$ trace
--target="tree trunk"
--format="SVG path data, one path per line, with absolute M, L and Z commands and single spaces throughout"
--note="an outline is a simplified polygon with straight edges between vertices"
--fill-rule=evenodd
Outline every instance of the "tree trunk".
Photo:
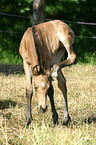
M 44 0 L 33 0 L 33 25 L 34 25 L 44 22 Z

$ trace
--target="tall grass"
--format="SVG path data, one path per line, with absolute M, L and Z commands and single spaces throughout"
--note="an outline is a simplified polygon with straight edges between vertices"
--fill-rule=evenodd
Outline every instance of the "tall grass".
M 59 115 L 59 125 L 54 128 L 53 127 L 51 108 L 50 104 L 49 99 L 47 99 L 48 107 L 48 109 L 46 113 L 42 114 L 39 112 L 37 100 L 36 96 L 34 91 L 34 95 L 32 103 L 32 112 L 33 120 L 29 127 L 27 128 L 25 124 L 26 124 L 26 108 L 27 102 L 26 104 L 25 90 L 26 82 L 25 77 L 23 73 L 18 74 L 14 73 L 14 74 L 5 75 L 4 72 L 0 74 L 0 144 L 5 145 L 13 144 L 14 145 L 49 145 L 47 144 L 54 145 L 81 145 L 85 144 L 86 145 L 91 145 L 89 144 L 95 145 L 96 143 L 96 66 L 90 65 L 89 64 L 83 65 L 79 64 L 63 69 L 63 71 L 67 81 L 68 93 L 68 99 L 69 111 L 71 118 L 71 122 L 67 127 L 63 126 L 62 127 L 63 113 L 63 106 L 62 99 L 63 101 L 62 95 L 58 88 L 57 89 L 57 84 L 56 80 L 53 82 L 55 90 L 55 103 L 57 111 Z

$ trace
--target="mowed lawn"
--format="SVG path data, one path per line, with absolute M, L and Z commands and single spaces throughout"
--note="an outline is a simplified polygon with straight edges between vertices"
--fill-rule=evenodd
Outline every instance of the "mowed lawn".
M 52 123 L 52 115 L 51 108 L 49 100 L 49 97 L 47 100 L 48 108 L 46 113 L 42 114 L 39 112 L 37 99 L 34 91 L 34 94 L 32 104 L 32 112 L 33 120 L 29 127 L 27 129 L 26 124 L 26 104 L 27 106 L 26 97 L 26 90 L 25 92 L 26 84 L 25 76 L 23 72 L 17 73 L 15 72 L 16 66 L 12 67 L 12 72 L 6 66 L 4 71 L 0 70 L 0 126 L 0 145 L 56 145 L 96 145 L 96 66 L 91 65 L 87 64 L 85 65 L 81 64 L 77 64 L 70 67 L 64 68 L 63 71 L 67 81 L 68 100 L 69 112 L 71 117 L 71 121 L 69 125 L 67 127 L 63 126 L 62 127 L 63 115 L 63 100 L 62 95 L 60 91 L 57 86 L 58 86 L 56 80 L 53 82 L 55 91 L 55 95 L 54 96 L 56 108 L 59 115 L 59 125 L 54 128 Z

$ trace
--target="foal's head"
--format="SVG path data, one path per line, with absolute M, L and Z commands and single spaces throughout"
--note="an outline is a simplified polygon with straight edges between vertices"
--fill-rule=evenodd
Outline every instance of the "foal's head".
M 36 94 L 38 98 L 38 101 L 39 107 L 41 111 L 41 112 L 45 112 L 47 108 L 46 100 L 47 98 L 47 93 L 50 86 L 50 82 L 48 77 L 49 76 L 45 74 L 41 74 L 37 76 L 34 78 L 34 81 Z

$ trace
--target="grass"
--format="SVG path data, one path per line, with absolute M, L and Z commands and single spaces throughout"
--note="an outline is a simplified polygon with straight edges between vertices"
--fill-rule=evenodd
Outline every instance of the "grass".
M 18 68 L 16 71 L 16 66 L 10 68 L 13 68 L 9 71 L 8 71 L 10 66 L 4 68 L 4 72 L 0 70 L 0 106 L 0 144 L 3 145 L 39 145 L 49 145 L 47 144 L 54 145 L 91 145 L 89 144 L 95 145 L 96 143 L 96 66 L 94 65 L 88 64 L 84 65 L 82 64 L 79 64 L 63 69 L 67 81 L 68 95 L 68 99 L 69 111 L 71 118 L 71 123 L 66 127 L 62 126 L 63 114 L 63 110 L 62 95 L 58 88 L 57 87 L 57 82 L 55 81 L 53 82 L 55 90 L 55 102 L 57 111 L 59 115 L 59 125 L 54 128 L 53 129 L 52 120 L 52 116 L 50 104 L 49 99 L 47 101 L 48 105 L 48 109 L 46 113 L 42 114 L 40 113 L 38 108 L 37 99 L 34 92 L 32 111 L 33 120 L 28 129 L 25 125 L 26 119 L 26 108 L 27 102 L 26 104 L 25 90 L 26 82 L 25 77 L 21 70 L 22 70 L 21 65 L 20 68 L 21 68 L 19 74 L 18 72 Z

